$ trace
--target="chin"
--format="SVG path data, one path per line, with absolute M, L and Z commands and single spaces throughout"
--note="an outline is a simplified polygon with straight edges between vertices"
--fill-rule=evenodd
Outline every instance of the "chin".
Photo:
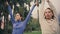
M 51 19 L 48 17 L 46 17 L 46 19 Z

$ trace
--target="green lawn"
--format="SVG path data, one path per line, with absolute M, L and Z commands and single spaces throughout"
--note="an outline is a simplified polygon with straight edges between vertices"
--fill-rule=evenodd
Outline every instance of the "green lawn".
M 39 31 L 35 31 L 31 32 L 26 32 L 23 34 L 41 34 L 41 32 Z

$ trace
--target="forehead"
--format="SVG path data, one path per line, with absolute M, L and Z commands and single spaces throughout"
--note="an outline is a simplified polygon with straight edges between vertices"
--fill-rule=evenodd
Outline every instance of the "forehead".
M 18 12 L 16 15 L 20 15 Z
M 51 10 L 49 9 L 45 9 L 45 12 L 51 12 Z

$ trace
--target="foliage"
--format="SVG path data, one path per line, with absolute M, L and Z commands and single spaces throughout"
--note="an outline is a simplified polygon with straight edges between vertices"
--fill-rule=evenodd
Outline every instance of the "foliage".
M 2 10 L 3 14 L 1 16 L 0 14 L 0 17 L 3 15 L 5 16 L 5 31 L 9 31 L 7 32 L 11 34 L 12 30 L 12 25 L 10 21 L 9 23 L 8 16 L 8 11 L 6 5 L 5 7 L 5 2 L 8 1 L 9 5 L 10 3 L 11 9 L 14 4 L 15 9 L 14 7 L 14 13 L 18 12 L 22 14 L 24 19 L 25 19 L 28 13 L 27 9 L 24 7 L 24 3 L 28 4 L 29 6 L 30 7 L 30 3 L 32 0 L 0 0 L 0 10 Z M 29 22 L 26 27 L 25 31 L 27 32 L 28 31 L 32 32 L 32 34 L 34 34 L 36 33 L 31 31 L 39 31 L 40 30 L 40 26 L 38 20 L 37 19 L 33 19 L 32 16 Z M 16 5 L 18 2 L 20 6 L 18 8 Z M 35 32 L 38 33 L 40 32 Z M 25 34 L 27 34 L 26 32 Z M 2 11 L 0 11 L 0 12 L 1 12 Z M 30 32 L 30 34 L 31 34 L 31 33 Z M 30 8 L 29 8 L 29 9 L 30 9 Z

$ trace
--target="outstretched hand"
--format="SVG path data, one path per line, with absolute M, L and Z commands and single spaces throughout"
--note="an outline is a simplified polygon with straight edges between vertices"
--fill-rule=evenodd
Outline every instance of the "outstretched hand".
M 35 2 L 36 6 L 39 6 L 39 4 L 38 0 L 36 0 L 36 4 Z

